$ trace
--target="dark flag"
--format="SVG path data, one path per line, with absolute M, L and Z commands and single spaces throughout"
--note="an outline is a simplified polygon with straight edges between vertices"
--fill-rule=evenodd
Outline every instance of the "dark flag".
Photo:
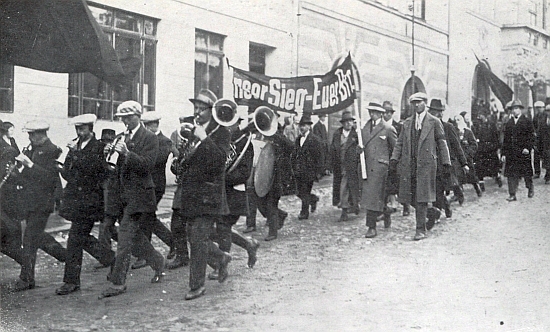
M 495 96 L 499 99 L 503 106 L 513 99 L 513 90 L 503 81 L 491 71 L 487 64 L 479 60 L 479 59 L 476 55 L 476 59 L 478 60 L 478 68 L 480 73 L 483 78 L 489 85 Z

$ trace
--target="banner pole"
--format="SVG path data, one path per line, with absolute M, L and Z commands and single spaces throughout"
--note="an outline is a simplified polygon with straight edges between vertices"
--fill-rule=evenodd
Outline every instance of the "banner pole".
M 361 106 L 361 82 L 359 73 L 358 69 L 352 58 L 352 72 L 354 79 L 355 84 L 356 98 L 354 102 L 354 106 L 355 116 L 358 120 L 358 126 L 357 130 L 358 140 L 358 145 L 361 149 L 360 158 L 360 164 L 362 179 L 365 180 L 367 179 L 367 173 L 364 148 L 363 143 L 362 135 Z

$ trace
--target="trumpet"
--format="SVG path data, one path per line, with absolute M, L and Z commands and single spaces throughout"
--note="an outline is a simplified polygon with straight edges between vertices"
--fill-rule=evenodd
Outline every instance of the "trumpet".
M 67 161 L 68 165 L 64 165 L 64 162 L 60 159 L 58 159 L 57 162 L 57 166 L 60 171 L 64 168 L 68 169 L 68 170 L 72 169 L 72 159 L 70 159 Z M 69 150 L 73 150 L 76 142 L 77 142 L 79 138 L 77 135 L 77 137 L 73 139 L 67 143 L 67 148 L 68 146 Z
M 117 135 L 111 146 L 111 147 L 107 153 L 106 158 L 107 166 L 108 170 L 113 171 L 116 169 L 116 165 L 119 157 L 119 153 L 115 150 L 115 146 L 116 146 L 118 142 L 120 142 L 124 135 L 122 132 L 121 134 Z

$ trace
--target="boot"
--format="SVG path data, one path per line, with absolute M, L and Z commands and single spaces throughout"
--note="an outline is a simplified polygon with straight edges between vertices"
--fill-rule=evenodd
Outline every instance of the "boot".
M 173 261 L 167 263 L 166 266 L 167 269 L 175 269 L 181 267 L 190 265 L 189 264 L 189 260 L 188 256 L 184 256 L 179 254 L 177 254 Z
M 344 208 L 343 207 L 341 215 L 338 221 L 339 222 L 343 222 L 348 221 L 348 217 L 347 210 L 348 209 Z
M 479 184 L 480 188 L 482 192 L 485 192 L 485 185 L 484 181 L 480 181 Z
M 301 211 L 298 217 L 299 221 L 300 220 L 308 219 L 309 215 L 309 202 L 305 201 L 307 200 L 302 200 L 302 206 Z
M 475 190 L 478 197 L 482 197 L 482 191 L 479 184 L 478 183 L 474 183 L 473 185 Z

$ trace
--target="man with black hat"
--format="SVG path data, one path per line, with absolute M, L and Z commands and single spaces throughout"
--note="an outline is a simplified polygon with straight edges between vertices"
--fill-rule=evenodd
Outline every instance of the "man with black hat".
M 299 220 L 308 219 L 310 208 L 311 212 L 315 212 L 319 197 L 311 193 L 312 188 L 314 181 L 318 180 L 324 171 L 323 160 L 323 147 L 318 137 L 311 133 L 312 122 L 310 113 L 304 113 L 300 119 L 299 126 L 300 136 L 296 139 L 295 146 L 295 151 L 293 157 L 293 168 L 296 180 L 298 195 L 302 202 L 301 211 L 298 217 Z
M 159 149 L 152 173 L 153 182 L 155 187 L 155 194 L 157 207 L 165 192 L 166 184 L 166 164 L 172 149 L 172 141 L 160 131 L 159 126 L 161 116 L 155 111 L 150 111 L 143 114 L 141 120 L 146 129 L 154 133 L 159 142 Z M 144 213 L 141 225 L 145 234 L 150 242 L 153 233 L 166 244 L 167 244 L 172 252 L 173 243 L 171 231 L 156 217 L 156 212 Z M 145 259 L 139 259 L 132 265 L 132 269 L 138 269 L 147 266 Z
M 356 130 L 352 127 L 355 120 L 350 111 L 343 111 L 340 122 L 343 126 L 334 132 L 330 149 L 333 174 L 332 204 L 341 208 L 342 212 L 338 221 L 348 221 L 348 213 L 350 210 L 358 215 L 359 213 L 359 186 L 358 165 L 359 159 L 357 154 L 358 136 Z
M 528 189 L 528 197 L 531 198 L 534 196 L 533 172 L 530 153 L 534 146 L 534 130 L 532 121 L 522 114 L 524 107 L 520 100 L 514 100 L 511 105 L 512 116 L 504 126 L 504 134 L 503 143 L 501 151 L 501 160 L 506 163 L 504 174 L 508 179 L 508 184 L 509 196 L 506 201 L 517 201 L 516 193 L 519 183 L 519 179 L 523 176 L 525 184 Z
M 135 101 L 125 101 L 118 106 L 116 116 L 121 118 L 127 129 L 124 133 L 120 134 L 114 143 L 106 145 L 104 152 L 109 153 L 113 151 L 119 154 L 115 167 L 117 174 L 117 185 L 119 189 L 119 195 L 123 210 L 123 216 L 119 223 L 117 250 L 115 262 L 112 266 L 108 279 L 112 284 L 102 292 L 100 298 L 120 295 L 126 291 L 126 277 L 130 264 L 132 252 L 138 252 L 138 258 L 144 258 L 154 271 L 156 275 L 151 279 L 151 283 L 159 283 L 162 279 L 164 267 L 164 257 L 156 251 L 140 228 L 140 221 L 144 213 L 153 213 L 156 209 L 156 203 L 152 173 L 159 149 L 159 142 L 153 133 L 144 128 L 140 121 L 142 114 L 142 105 Z
M 433 206 L 438 210 L 433 209 L 428 212 L 428 229 L 432 227 L 440 215 L 440 210 L 444 210 L 447 218 L 452 217 L 452 212 L 450 204 L 445 195 L 445 190 L 449 190 L 452 188 L 461 206 L 464 201 L 464 195 L 459 182 L 458 172 L 468 173 L 470 169 L 467 158 L 461 145 L 457 130 L 452 123 L 442 121 L 443 115 L 443 111 L 445 111 L 445 107 L 440 99 L 432 99 L 428 108 L 428 112 L 435 117 L 440 120 L 443 126 L 452 166 L 448 174 L 443 174 L 443 168 L 439 166 L 436 178 L 436 201 Z
M 370 118 L 362 130 L 363 149 L 367 172 L 367 179 L 363 181 L 363 192 L 367 193 L 363 199 L 364 205 L 367 211 L 366 216 L 366 224 L 368 228 L 366 235 L 367 239 L 377 236 L 376 225 L 377 219 L 379 215 L 384 214 L 384 227 L 388 229 L 391 225 L 391 211 L 385 210 L 387 193 L 386 188 L 389 166 L 389 161 L 397 139 L 396 129 L 390 124 L 386 123 L 382 118 L 386 110 L 379 104 L 375 102 L 370 102 L 367 108 L 369 112 Z
M 21 192 L 21 201 L 26 203 L 21 206 L 27 225 L 23 238 L 23 250 L 28 262 L 22 266 L 20 278 L 14 288 L 18 291 L 35 288 L 35 281 L 34 276 L 37 250 L 40 246 L 49 215 L 54 211 L 54 194 L 56 183 L 59 179 L 57 161 L 62 152 L 60 148 L 52 143 L 47 135 L 49 124 L 40 120 L 34 120 L 26 123 L 23 129 L 28 133 L 31 144 L 26 148 L 15 159 L 21 163 L 24 167 L 20 174 L 21 184 L 23 188 Z M 58 243 L 59 255 L 66 256 L 66 250 Z
M 211 240 L 211 234 L 215 223 L 219 221 L 222 216 L 229 213 L 225 189 L 225 165 L 230 148 L 230 140 L 231 136 L 228 129 L 219 125 L 212 116 L 212 108 L 217 99 L 214 93 L 207 89 L 201 89 L 195 98 L 190 99 L 194 106 L 194 120 L 195 124 L 188 141 L 183 147 L 179 157 L 180 167 L 178 178 L 181 184 L 181 210 L 182 222 L 187 225 L 187 229 L 190 248 L 190 276 L 189 281 L 190 291 L 184 296 L 187 301 L 204 295 L 207 263 L 218 271 L 218 282 L 224 282 L 228 276 L 228 265 L 232 257 L 218 248 Z
M 443 126 L 440 120 L 430 114 L 426 110 L 427 94 L 419 92 L 410 96 L 409 101 L 414 111 L 413 115 L 404 121 L 402 132 L 393 151 L 390 163 L 391 171 L 398 174 L 400 179 L 399 186 L 399 202 L 414 205 L 416 212 L 416 232 L 413 240 L 421 240 L 426 238 L 426 221 L 428 209 L 436 199 L 436 175 L 438 167 L 438 159 L 443 166 L 445 173 L 450 173 L 451 163 Z
M 104 144 L 96 139 L 93 131 L 93 127 L 97 117 L 91 113 L 74 117 L 71 121 L 75 127 L 78 139 L 72 140 L 67 144 L 69 151 L 65 159 L 61 174 L 67 183 L 64 189 L 62 203 L 59 213 L 60 216 L 72 222 L 67 243 L 67 259 L 65 263 L 64 284 L 55 291 L 57 295 L 66 295 L 80 289 L 80 275 L 84 249 L 103 265 L 110 265 L 114 262 L 115 253 L 101 245 L 97 239 L 90 234 L 95 222 L 102 220 L 104 216 L 103 191 L 100 185 L 105 179 L 105 174 L 103 154 Z

